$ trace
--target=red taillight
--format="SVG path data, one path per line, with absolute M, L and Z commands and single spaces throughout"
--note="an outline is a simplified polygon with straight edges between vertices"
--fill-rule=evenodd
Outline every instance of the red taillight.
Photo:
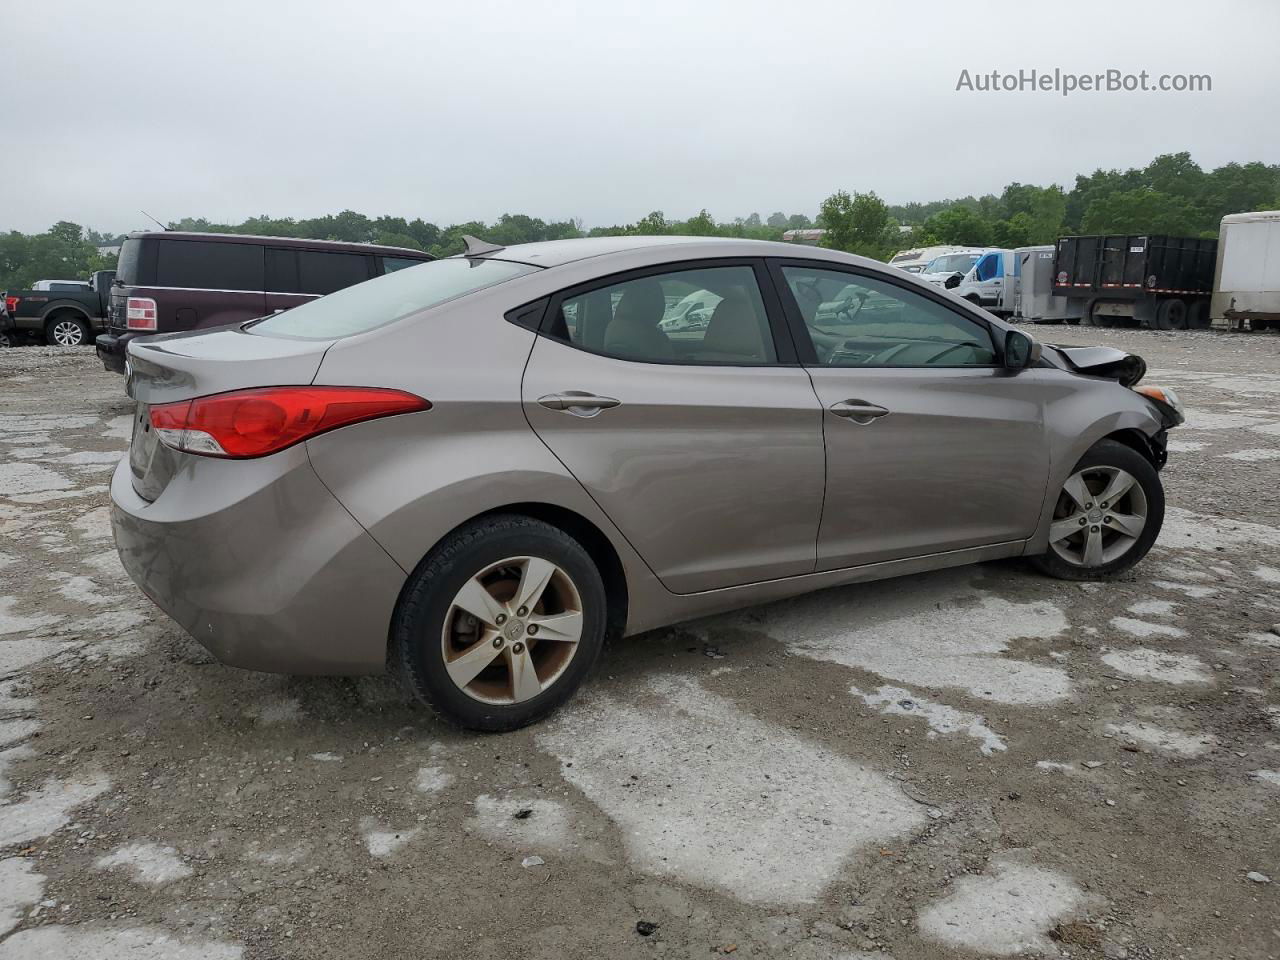
M 192 454 L 231 458 L 251 458 L 272 454 L 321 433 L 358 422 L 399 414 L 428 410 L 431 402 L 409 393 L 385 388 L 303 386 L 248 389 L 151 407 L 150 420 L 162 443 Z
M 21 298 L 17 296 L 5 296 L 5 302 L 7 311 L 12 314 L 16 311 L 18 303 L 20 302 Z
M 128 329 L 139 331 L 157 331 L 157 310 L 154 298 L 128 297 L 126 307 L 126 324 Z

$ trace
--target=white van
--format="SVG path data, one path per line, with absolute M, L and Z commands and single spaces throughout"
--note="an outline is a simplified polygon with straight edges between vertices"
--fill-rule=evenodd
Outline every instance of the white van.
M 1013 313 L 1019 290 L 1019 280 L 1021 272 L 1021 259 L 1010 250 L 990 249 L 981 253 L 957 285 L 951 288 L 956 294 L 999 316 L 1008 316 Z
M 1253 330 L 1280 329 L 1280 211 L 1259 211 L 1228 215 L 1222 218 L 1210 312 L 1211 319 L 1223 320 L 1241 330 L 1246 319 Z

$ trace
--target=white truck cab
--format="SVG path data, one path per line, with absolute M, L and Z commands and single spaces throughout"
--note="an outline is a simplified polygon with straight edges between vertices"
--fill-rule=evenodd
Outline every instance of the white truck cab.
M 1014 251 L 1001 249 L 989 249 L 981 253 L 956 286 L 950 288 L 958 295 L 998 315 L 1008 316 L 1013 313 L 1017 300 L 1022 258 L 1015 255 Z

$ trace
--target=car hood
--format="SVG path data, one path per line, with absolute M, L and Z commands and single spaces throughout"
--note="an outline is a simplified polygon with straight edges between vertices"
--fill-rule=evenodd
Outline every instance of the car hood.
M 1087 375 L 1116 379 L 1122 386 L 1130 387 L 1138 383 L 1146 373 L 1147 367 L 1145 362 L 1140 356 L 1110 347 L 1095 346 L 1047 345 L 1053 354 L 1045 353 L 1049 361 L 1060 368 Z

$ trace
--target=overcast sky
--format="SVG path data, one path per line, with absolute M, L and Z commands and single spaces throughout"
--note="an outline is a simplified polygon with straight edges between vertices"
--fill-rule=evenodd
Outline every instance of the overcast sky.
M 190 215 L 235 222 L 255 214 L 302 217 L 349 209 L 448 223 L 521 212 L 548 219 L 582 218 L 588 226 L 631 221 L 654 209 L 683 218 L 705 207 L 719 220 L 778 210 L 811 214 L 833 190 L 874 191 L 891 203 L 997 191 L 1010 181 L 1070 184 L 1077 171 L 1142 165 L 1157 154 L 1187 149 L 1206 168 L 1233 160 L 1279 162 L 1280 4 L 1270 0 L 1060 2 L 737 0 L 546 2 L 378 2 L 4 0 L 0 113 L 6 128 L 0 159 L 0 229 L 41 230 L 62 218 L 110 232 L 146 227 L 141 208 L 166 221 Z M 1080 73 L 1108 70 L 1211 74 L 1211 93 L 957 93 L 959 73 L 1055 68 Z

